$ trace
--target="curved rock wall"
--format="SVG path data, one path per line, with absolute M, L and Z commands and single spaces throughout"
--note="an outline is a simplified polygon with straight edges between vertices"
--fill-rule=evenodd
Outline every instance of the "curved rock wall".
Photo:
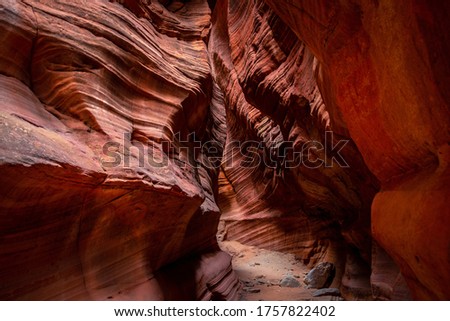
M 230 257 L 218 249 L 216 234 L 221 214 L 219 237 L 269 249 L 293 253 L 311 267 L 322 261 L 334 262 L 337 274 L 333 285 L 348 299 L 449 299 L 450 224 L 446 202 L 449 191 L 449 52 L 450 8 L 446 1 L 266 0 L 135 0 L 99 1 L 5 0 L 0 3 L 0 121 L 0 299 L 237 299 L 239 284 L 231 268 Z
M 223 144 L 223 121 L 220 116 L 210 117 L 211 110 L 224 109 L 220 95 L 211 102 L 213 87 L 205 41 L 210 27 L 210 9 L 206 1 L 193 1 L 175 6 L 155 1 L 126 1 L 122 3 L 102 1 L 1 1 L 0 21 L 2 44 L 0 54 L 1 147 L 0 170 L 2 180 L 0 195 L 0 299 L 187 299 L 236 298 L 238 283 L 231 270 L 230 259 L 218 250 L 215 237 L 219 216 L 214 195 L 217 191 L 217 170 L 208 165 L 209 157 L 201 151 L 193 151 L 190 140 L 194 132 L 197 139 Z M 179 270 L 166 266 L 185 257 L 191 258 L 183 265 L 187 271 L 184 281 L 189 291 L 177 291 L 177 285 L 170 287 L 167 283 Z M 216 269 L 206 265 L 214 257 Z
M 299 259 L 312 266 L 321 261 L 332 261 L 337 265 L 338 284 L 344 271 L 346 254 L 350 247 L 356 248 L 362 265 L 370 265 L 371 250 L 370 233 L 370 205 L 378 184 L 365 165 L 356 147 L 349 137 L 343 122 L 331 118 L 317 82 L 321 69 L 310 50 L 295 35 L 285 23 L 262 1 L 229 1 L 217 2 L 209 46 L 210 57 L 213 64 L 215 78 L 225 95 L 228 131 L 221 176 L 219 177 L 220 191 L 219 205 L 222 210 L 223 238 L 272 249 L 295 253 Z M 281 150 L 284 146 L 288 146 L 285 160 L 270 162 L 272 156 Z M 346 140 L 342 153 L 343 163 L 333 151 L 333 146 L 338 146 L 342 140 Z M 365 275 L 365 291 L 370 293 L 369 275 Z
M 416 299 L 448 299 L 450 295 L 449 289 L 450 247 L 450 224 L 446 200 L 449 194 L 449 96 L 448 84 L 450 79 L 449 46 L 449 3 L 444 1 L 402 0 L 393 2 L 385 0 L 367 1 L 281 1 L 265 0 L 271 7 L 309 47 L 321 64 L 324 78 L 329 80 L 321 85 L 323 94 L 333 101 L 348 128 L 348 132 L 358 147 L 368 167 L 381 183 L 381 190 L 376 196 L 372 205 L 372 230 L 374 238 L 392 256 L 404 275 Z
M 216 80 L 226 94 L 228 131 L 227 142 L 255 140 L 262 143 L 262 154 L 275 150 L 284 142 L 292 142 L 294 149 L 312 140 L 327 146 L 325 131 L 333 131 L 334 140 L 347 139 L 352 141 L 341 151 L 350 167 L 274 169 L 267 165 L 243 169 L 240 163 L 247 160 L 248 150 L 237 154 L 234 149 L 225 150 L 225 161 L 220 179 L 221 198 L 219 204 L 223 212 L 223 237 L 275 249 L 294 252 L 307 263 L 323 260 L 346 261 L 340 290 L 347 297 L 408 298 L 409 294 L 395 269 L 398 264 L 415 298 L 428 299 L 448 299 L 449 227 L 445 200 L 448 193 L 448 152 L 449 122 L 447 85 L 449 74 L 447 30 L 448 4 L 422 1 L 399 1 L 394 4 L 388 1 L 240 1 L 218 1 L 210 45 L 210 54 L 215 66 Z M 315 156 L 326 161 L 327 157 L 316 150 Z M 379 245 L 370 243 L 371 233 Z M 371 197 L 381 188 L 373 202 Z M 332 242 L 327 232 L 335 238 Z

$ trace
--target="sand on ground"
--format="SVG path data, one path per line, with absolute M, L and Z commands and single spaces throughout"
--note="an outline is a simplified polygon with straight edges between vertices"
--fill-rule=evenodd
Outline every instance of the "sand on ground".
M 232 257 L 233 268 L 237 274 L 242 284 L 241 300 L 246 301 L 313 301 L 342 300 L 339 296 L 328 296 L 314 297 L 312 294 L 318 289 L 307 289 L 303 281 L 304 276 L 309 272 L 309 268 L 307 267 L 292 254 L 285 253 L 267 250 L 251 246 L 244 245 L 235 241 L 223 241 L 219 243 L 223 251 L 229 253 Z M 298 287 L 288 287 L 280 285 L 281 281 L 287 276 L 296 280 L 300 283 Z

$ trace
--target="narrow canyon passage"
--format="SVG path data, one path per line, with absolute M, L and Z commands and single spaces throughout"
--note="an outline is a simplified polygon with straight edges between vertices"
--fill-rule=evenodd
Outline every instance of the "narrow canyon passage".
M 450 190 L 449 87 L 450 81 L 450 2 L 417 0 L 281 0 L 100 0 L 96 1 L 0 0 L 0 250 L 0 300 L 450 300 L 450 218 L 447 201 Z

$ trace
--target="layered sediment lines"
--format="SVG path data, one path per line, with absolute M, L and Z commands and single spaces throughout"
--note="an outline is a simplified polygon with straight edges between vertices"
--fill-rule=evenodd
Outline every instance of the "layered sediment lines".
M 448 17 L 450 11 L 449 2 L 403 1 L 279 1 L 265 1 L 311 50 L 321 65 L 321 78 L 319 85 L 321 91 L 341 115 L 367 166 L 380 182 L 381 188 L 372 205 L 372 232 L 375 239 L 398 264 L 415 298 L 424 299 L 448 299 L 450 279 L 448 272 L 450 265 L 450 224 L 446 200 L 449 194 L 449 95 L 448 84 L 450 79 Z M 374 271 L 379 271 L 380 264 L 374 261 Z
M 238 165 L 251 154 L 248 150 L 240 155 L 233 149 L 225 150 L 225 162 L 220 179 L 221 198 L 219 204 L 224 212 L 223 237 L 295 253 L 310 263 L 331 258 L 339 268 L 345 265 L 340 291 L 348 298 L 409 299 L 405 278 L 414 298 L 427 299 L 448 299 L 449 227 L 445 200 L 448 193 L 449 122 L 447 85 L 449 76 L 447 18 L 448 4 L 417 1 L 375 1 L 362 3 L 351 1 L 218 1 L 220 9 L 215 11 L 209 49 L 215 68 L 214 76 L 226 95 L 228 142 L 253 140 L 262 143 L 259 153 L 267 155 L 289 141 L 295 149 L 312 141 L 321 143 L 325 148 L 343 139 L 351 140 L 341 151 L 349 167 L 300 166 L 294 169 L 263 165 L 244 168 Z M 311 154 L 327 163 L 329 156 L 313 149 Z M 341 249 L 345 257 L 331 254 L 327 247 Z M 334 237 L 333 241 L 319 232 L 328 229 Z M 325 131 L 333 131 L 333 140 L 327 142 Z
M 2 1 L 0 23 L 3 41 L 0 50 L 0 100 L 1 104 L 0 173 L 2 179 L 0 198 L 0 299 L 184 299 L 235 298 L 239 287 L 226 254 L 219 252 L 215 238 L 219 214 L 215 199 L 218 171 L 208 166 L 209 158 L 203 151 L 193 153 L 189 133 L 195 133 L 196 139 L 223 143 L 220 114 L 211 118 L 211 109 L 223 108 L 220 92 L 214 95 L 205 41 L 210 27 L 210 9 L 206 1 L 193 1 L 173 7 L 157 2 L 126 1 L 122 3 L 103 1 Z M 180 271 L 172 266 L 180 261 L 189 273 L 178 284 L 186 284 L 189 290 L 177 292 L 176 287 L 160 286 Z M 208 267 L 212 259 L 216 268 Z
M 344 275 L 348 247 L 355 247 L 361 259 L 351 261 L 370 266 L 371 249 L 370 232 L 370 203 L 378 187 L 377 182 L 365 165 L 360 154 L 349 136 L 344 123 L 339 119 L 332 118 L 316 80 L 321 69 L 313 54 L 280 18 L 262 1 L 219 1 L 214 12 L 209 48 L 215 78 L 225 95 L 228 134 L 221 174 L 219 178 L 219 205 L 222 211 L 222 232 L 224 239 L 237 240 L 243 243 L 297 254 L 298 258 L 312 266 L 321 261 L 332 261 L 337 267 L 336 286 L 340 285 L 340 278 Z M 335 155 L 341 147 L 334 149 L 344 138 L 347 142 L 341 152 L 344 162 Z M 366 277 L 365 290 L 370 292 L 369 273 Z M 255 142 L 252 147 L 247 142 Z
M 5 0 L 0 3 L 0 180 L 0 299 L 138 299 L 237 299 L 239 286 L 228 255 L 220 251 L 216 238 L 217 228 L 222 239 L 293 254 L 310 267 L 325 261 L 336 264 L 334 284 L 346 299 L 449 299 L 450 221 L 447 208 L 449 189 L 449 132 L 450 34 L 449 4 L 445 1 L 259 0 L 180 1 L 176 0 L 60 1 Z

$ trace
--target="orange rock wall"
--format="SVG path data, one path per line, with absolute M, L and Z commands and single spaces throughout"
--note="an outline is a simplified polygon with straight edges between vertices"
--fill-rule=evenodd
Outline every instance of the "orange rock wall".
M 448 299 L 450 279 L 448 272 L 450 265 L 450 218 L 446 203 L 449 193 L 449 93 L 448 86 L 450 78 L 449 16 L 450 8 L 448 1 L 389 1 L 380 0 L 372 1 L 275 1 L 265 1 L 311 50 L 322 66 L 322 77 L 327 80 L 319 85 L 324 96 L 329 96 L 342 116 L 351 137 L 360 151 L 368 167 L 381 183 L 381 190 L 375 197 L 372 207 L 372 234 L 379 244 L 392 256 L 404 275 L 416 299 Z
M 216 239 L 217 227 L 221 238 L 294 254 L 311 267 L 322 260 L 334 262 L 337 269 L 334 284 L 347 299 L 450 299 L 450 222 L 446 203 L 449 193 L 449 143 L 450 23 L 448 2 L 417 0 L 256 0 L 180 1 L 176 0 L 64 1 L 5 0 L 0 3 L 0 223 L 0 299 L 205 299 L 237 299 L 239 286 L 228 255 L 219 250 Z M 283 160 L 268 165 L 260 161 L 290 147 L 284 156 L 308 157 L 302 165 L 289 168 Z M 336 153 L 340 154 L 349 166 L 338 166 Z M 257 143 L 258 148 L 238 149 L 248 142 Z M 348 141 L 340 151 L 328 152 L 343 141 Z M 213 149 L 195 148 L 207 141 Z M 316 166 L 319 159 L 333 166 Z
M 209 45 L 210 58 L 213 63 L 213 75 L 224 93 L 227 111 L 227 139 L 221 173 L 219 177 L 219 205 L 222 211 L 222 232 L 224 239 L 235 240 L 248 244 L 293 253 L 305 263 L 312 266 L 321 261 L 332 261 L 337 267 L 336 287 L 340 285 L 342 277 L 345 273 L 347 261 L 363 267 L 353 267 L 364 272 L 371 263 L 370 208 L 372 199 L 378 188 L 378 183 L 366 167 L 357 148 L 349 136 L 345 123 L 332 113 L 337 113 L 322 96 L 318 80 L 322 69 L 310 50 L 274 12 L 262 1 L 230 1 L 218 1 L 213 16 L 213 24 Z M 303 156 L 305 161 L 299 166 L 273 168 L 257 159 L 249 166 L 242 166 L 251 153 L 237 151 L 235 146 L 250 141 L 259 142 L 262 147 L 260 151 L 261 158 L 280 148 L 283 144 L 292 144 L 292 152 Z M 349 163 L 339 167 L 331 150 L 341 140 L 347 140 L 341 156 Z M 370 293 L 369 273 L 363 276 L 365 282 L 346 284 L 350 288 L 357 287 L 359 292 Z M 315 142 L 327 148 L 313 148 L 309 156 L 303 148 Z M 347 252 L 356 247 L 357 260 L 346 260 Z M 314 163 L 314 159 L 322 159 L 323 164 Z

